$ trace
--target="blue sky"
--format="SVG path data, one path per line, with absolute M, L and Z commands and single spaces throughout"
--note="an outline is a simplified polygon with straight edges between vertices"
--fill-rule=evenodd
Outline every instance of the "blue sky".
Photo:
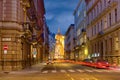
M 46 13 L 45 15 L 46 17 L 48 27 L 49 25 L 49 30 L 54 33 L 57 33 L 58 29 L 58 27 L 59 27 L 62 34 L 65 34 L 66 30 L 68 29 L 69 25 L 74 23 L 74 18 L 73 13 L 75 9 L 76 8 L 79 1 L 80 0 L 44 0 Z

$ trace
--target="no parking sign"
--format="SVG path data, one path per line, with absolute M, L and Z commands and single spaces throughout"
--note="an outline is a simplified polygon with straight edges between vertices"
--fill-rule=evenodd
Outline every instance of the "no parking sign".
M 3 46 L 4 52 L 4 54 L 7 54 L 8 46 L 9 45 L 5 45 Z
M 5 50 L 9 49 L 8 48 L 8 45 L 4 45 L 3 48 Z

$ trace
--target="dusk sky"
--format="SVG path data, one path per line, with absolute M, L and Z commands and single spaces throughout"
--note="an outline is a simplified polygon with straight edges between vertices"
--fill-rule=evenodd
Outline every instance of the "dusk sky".
M 46 15 L 47 24 L 49 27 L 50 32 L 57 33 L 58 29 L 58 27 L 59 27 L 62 34 L 65 34 L 66 30 L 68 29 L 69 25 L 74 23 L 74 18 L 73 13 L 75 9 L 76 8 L 79 1 L 80 0 L 44 0 L 46 13 L 45 17 Z

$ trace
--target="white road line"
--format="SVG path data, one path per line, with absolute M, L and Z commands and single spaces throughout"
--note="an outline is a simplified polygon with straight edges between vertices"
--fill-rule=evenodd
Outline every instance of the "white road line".
M 94 72 L 91 70 L 85 69 L 85 71 L 90 72 Z
M 60 72 L 65 73 L 67 71 L 63 70 L 60 70 Z
M 44 71 L 41 73 L 48 73 L 48 71 Z
M 54 73 L 58 72 L 55 70 L 50 71 L 53 73 Z
M 10 74 L 24 74 L 35 73 L 40 72 L 38 71 L 22 71 L 24 72 L 20 71 L 22 72 L 10 72 Z
M 80 69 L 77 69 L 78 72 L 86 72 Z
M 101 70 L 94 70 L 92 71 L 99 72 L 104 72 Z
M 67 71 L 72 72 L 76 72 L 74 70 L 70 69 Z

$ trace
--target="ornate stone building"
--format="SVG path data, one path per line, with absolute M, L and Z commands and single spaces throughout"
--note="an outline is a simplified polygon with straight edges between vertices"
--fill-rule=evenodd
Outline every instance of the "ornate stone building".
M 76 42 L 75 41 L 75 37 L 76 39 L 75 34 L 75 28 L 74 24 L 71 24 L 65 34 L 65 59 L 72 59 L 72 60 L 76 58 L 77 55 L 78 56 L 75 51 Z M 78 58 L 79 57 L 77 57 L 77 58 Z
M 86 4 L 85 0 L 80 0 L 74 12 L 75 25 L 76 31 L 76 49 L 75 47 L 76 51 L 76 55 L 78 56 L 78 60 L 82 60 L 88 58 L 89 58 L 88 49 L 87 37 L 86 32 Z
M 100 59 L 104 59 L 109 61 L 111 64 L 116 63 L 114 64 L 120 65 L 120 0 L 86 0 L 87 6 L 87 36 L 89 40 L 90 43 L 89 52 L 90 53 L 92 58 Z
M 41 54 L 43 50 L 41 45 L 43 40 L 42 41 L 41 33 L 43 32 L 44 18 L 45 11 L 44 8 L 44 4 L 43 0 L 0 0 L 0 70 L 8 71 L 13 70 L 17 70 L 22 69 L 28 67 L 37 62 L 41 59 Z

